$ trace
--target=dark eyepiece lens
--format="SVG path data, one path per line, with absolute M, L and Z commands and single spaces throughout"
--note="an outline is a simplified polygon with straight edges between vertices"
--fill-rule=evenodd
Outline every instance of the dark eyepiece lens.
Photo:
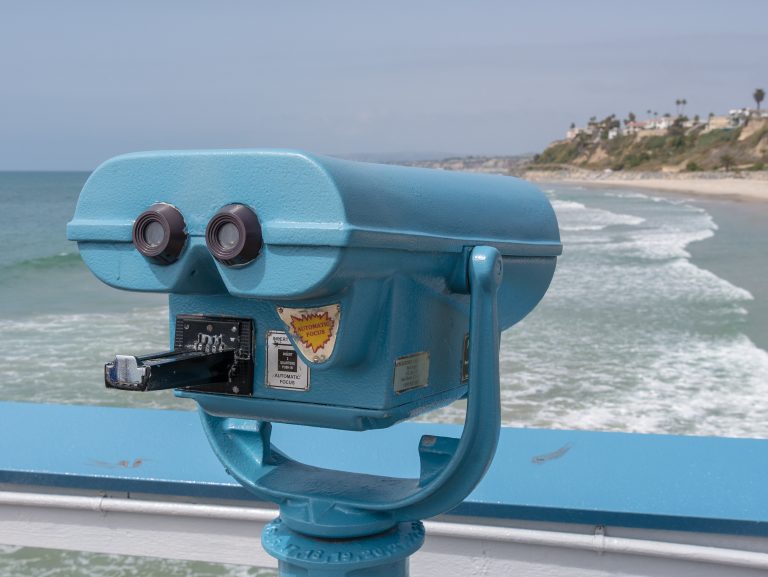
M 137 218 L 133 227 L 133 244 L 140 253 L 155 263 L 165 265 L 170 264 L 178 259 L 184 247 L 187 237 L 184 220 L 180 212 L 174 206 L 164 203 L 159 203 L 152 206 Z
M 230 250 L 237 245 L 240 239 L 240 234 L 236 225 L 230 222 L 226 222 L 217 230 L 217 241 L 224 249 Z
M 165 237 L 165 231 L 163 225 L 157 221 L 150 221 L 144 229 L 143 234 L 148 245 L 154 248 L 162 244 Z
M 247 264 L 256 258 L 261 250 L 263 243 L 261 227 L 257 217 L 253 210 L 243 204 L 233 204 L 224 207 L 210 220 L 206 230 L 206 243 L 213 256 L 219 261 L 228 266 L 238 266 Z

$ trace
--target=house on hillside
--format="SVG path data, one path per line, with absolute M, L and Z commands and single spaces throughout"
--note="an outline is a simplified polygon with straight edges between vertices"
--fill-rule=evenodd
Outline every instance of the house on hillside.
M 753 111 L 747 108 L 742 108 L 740 109 L 730 110 L 728 114 L 731 124 L 730 128 L 739 128 L 745 125 L 747 121 L 751 115 Z
M 590 125 L 586 128 L 578 127 L 574 127 L 570 129 L 566 132 L 566 140 L 572 140 L 581 135 L 593 136 L 596 132 L 596 128 L 594 125 Z
M 626 123 L 622 131 L 622 134 L 627 135 L 635 134 L 641 130 L 645 130 L 648 124 L 648 121 L 631 121 Z
M 576 127 L 569 129 L 566 133 L 566 140 L 572 140 L 574 139 L 581 134 L 585 133 L 585 132 L 584 128 Z
M 645 128 L 647 130 L 666 130 L 670 128 L 674 123 L 674 119 L 670 116 L 661 116 L 663 117 L 654 118 L 647 121 Z

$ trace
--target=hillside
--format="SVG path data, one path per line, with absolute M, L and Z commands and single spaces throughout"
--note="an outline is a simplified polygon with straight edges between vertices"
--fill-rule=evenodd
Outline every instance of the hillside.
M 689 125 L 681 116 L 666 130 L 649 130 L 614 135 L 611 139 L 608 130 L 596 130 L 592 134 L 580 133 L 569 139 L 554 142 L 532 160 L 531 168 L 542 170 L 579 167 L 594 170 L 683 172 L 729 170 L 765 170 L 768 166 L 768 118 L 755 118 L 738 128 L 707 129 L 706 124 Z
M 522 175 L 528 167 L 534 155 L 515 155 L 513 156 L 479 156 L 453 157 L 437 160 L 431 160 L 407 162 L 399 162 L 404 165 L 459 171 L 512 175 Z

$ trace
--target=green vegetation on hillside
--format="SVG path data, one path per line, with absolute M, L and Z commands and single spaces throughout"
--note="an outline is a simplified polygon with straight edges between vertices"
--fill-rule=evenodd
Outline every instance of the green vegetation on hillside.
M 592 131 L 579 133 L 569 140 L 554 142 L 540 154 L 535 156 L 531 167 L 539 169 L 573 167 L 597 170 L 677 171 L 722 170 L 764 170 L 768 164 L 768 118 L 757 118 L 749 120 L 746 125 L 736 128 L 727 128 L 707 130 L 705 124 L 678 116 L 666 130 L 648 130 L 622 135 L 618 130 L 618 120 L 612 115 L 601 121 L 591 120 Z

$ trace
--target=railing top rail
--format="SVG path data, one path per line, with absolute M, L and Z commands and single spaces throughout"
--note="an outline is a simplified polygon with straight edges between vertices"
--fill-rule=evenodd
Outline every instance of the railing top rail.
M 768 535 L 768 440 L 589 432 L 583 431 L 503 428 L 493 467 L 469 498 L 451 513 L 484 517 L 754 535 Z M 15 403 L 0 403 L 0 483 L 131 493 L 151 493 L 207 499 L 251 499 L 250 495 L 229 477 L 211 451 L 195 412 Z M 418 476 L 418 456 L 415 449 L 406 455 L 392 447 L 416 447 L 422 434 L 459 435 L 458 425 L 407 422 L 386 430 L 357 432 L 275 425 L 272 441 L 283 451 L 306 463 L 343 470 L 397 476 Z

